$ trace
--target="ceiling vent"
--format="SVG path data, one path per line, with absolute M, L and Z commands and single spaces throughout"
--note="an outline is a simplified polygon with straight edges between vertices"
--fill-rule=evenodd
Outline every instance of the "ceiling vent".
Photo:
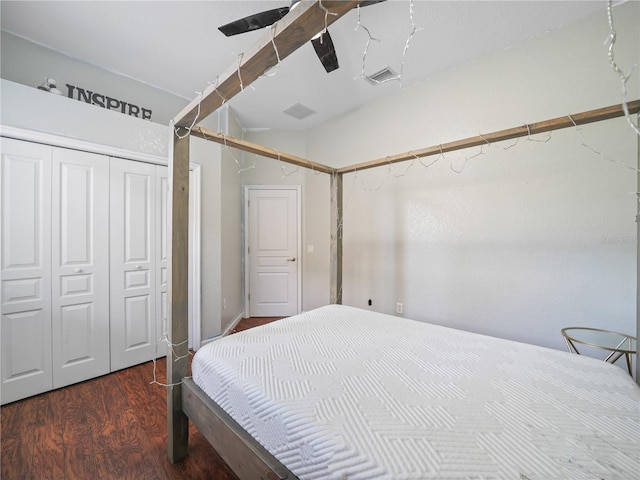
M 296 103 L 283 111 L 284 113 L 300 120 L 302 120 L 318 112 L 300 103 Z
M 387 66 L 381 70 L 371 75 L 365 76 L 366 80 L 373 85 L 377 85 L 397 77 L 397 73 L 392 70 L 391 67 Z

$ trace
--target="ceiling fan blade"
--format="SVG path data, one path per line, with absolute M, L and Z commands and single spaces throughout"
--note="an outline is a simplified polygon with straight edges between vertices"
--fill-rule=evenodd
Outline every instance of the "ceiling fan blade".
M 364 0 L 357 5 L 360 7 L 364 7 L 372 5 L 386 1 L 387 0 Z
M 231 36 L 263 28 L 271 25 L 285 16 L 289 11 L 291 7 L 284 7 L 262 12 L 242 18 L 217 28 L 226 36 Z
M 327 30 L 318 37 L 311 40 L 312 43 L 317 55 L 326 71 L 328 73 L 339 68 L 338 61 L 333 42 Z

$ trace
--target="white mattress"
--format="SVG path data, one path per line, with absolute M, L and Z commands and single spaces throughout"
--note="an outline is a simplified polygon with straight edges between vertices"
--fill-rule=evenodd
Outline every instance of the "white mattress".
M 640 471 L 640 388 L 621 367 L 585 357 L 342 306 L 333 305 L 220 339 L 197 351 L 192 365 L 194 381 L 252 435 L 301 479 L 345 480 L 368 479 L 508 479 L 512 480 L 555 479 L 635 479 Z

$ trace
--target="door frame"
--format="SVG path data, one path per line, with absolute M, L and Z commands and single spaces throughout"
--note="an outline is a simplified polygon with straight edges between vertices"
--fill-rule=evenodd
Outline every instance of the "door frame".
M 297 305 L 296 309 L 297 313 L 302 313 L 302 260 L 301 256 L 302 248 L 302 202 L 301 193 L 302 187 L 299 185 L 245 185 L 244 192 L 243 210 L 242 213 L 244 220 L 243 243 L 244 257 L 244 289 L 243 293 L 245 317 L 251 317 L 249 297 L 248 294 L 250 291 L 250 256 L 248 250 L 250 243 L 250 227 L 249 204 L 250 192 L 253 190 L 293 190 L 297 192 L 296 216 L 297 230 L 297 283 Z

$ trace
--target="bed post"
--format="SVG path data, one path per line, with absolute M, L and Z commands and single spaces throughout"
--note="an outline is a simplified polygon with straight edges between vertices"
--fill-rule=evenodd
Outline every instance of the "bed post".
M 331 176 L 331 212 L 330 216 L 331 230 L 330 261 L 330 303 L 342 304 L 342 259 L 343 217 L 343 174 L 335 172 Z
M 167 395 L 168 451 L 170 461 L 174 463 L 186 457 L 188 449 L 188 418 L 182 410 L 182 379 L 188 375 L 188 235 L 189 203 L 189 144 L 190 134 L 184 129 L 184 137 L 178 137 L 172 122 L 170 129 L 172 140 L 172 156 L 169 163 L 170 188 L 169 219 L 168 223 L 169 229 L 168 294 L 167 331 L 169 338 L 166 361 L 168 390 Z
M 636 221 L 637 225 L 637 235 L 636 239 L 637 249 L 637 276 L 636 281 L 637 289 L 636 312 L 636 332 L 635 334 L 636 338 L 640 338 L 640 242 L 637 240 L 640 239 L 640 196 L 636 194 L 638 208 L 637 211 Z M 636 351 L 636 383 L 640 384 L 640 351 Z M 637 167 L 640 168 L 640 136 L 637 136 Z M 640 112 L 636 116 L 636 125 L 640 125 Z M 639 189 L 640 187 L 640 172 L 637 175 L 637 183 Z

